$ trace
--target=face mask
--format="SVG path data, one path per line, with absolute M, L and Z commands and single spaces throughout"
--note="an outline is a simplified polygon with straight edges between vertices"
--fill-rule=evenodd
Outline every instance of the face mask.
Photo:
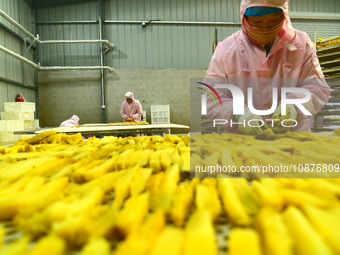
M 246 18 L 244 18 L 243 23 L 243 30 L 245 33 L 254 44 L 261 45 L 263 46 L 268 44 L 274 40 L 280 31 L 282 27 L 284 20 L 284 18 L 279 24 L 274 27 L 267 29 L 256 28 L 251 26 Z

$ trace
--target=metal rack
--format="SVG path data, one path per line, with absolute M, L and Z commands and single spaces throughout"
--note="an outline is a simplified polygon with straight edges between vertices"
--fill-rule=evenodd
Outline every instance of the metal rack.
M 104 70 L 108 70 L 109 72 L 113 73 L 113 68 L 108 66 L 104 66 L 104 53 L 114 48 L 114 44 L 108 41 L 103 39 L 103 32 L 102 34 L 103 26 L 102 16 L 101 9 L 102 11 L 101 0 L 99 3 L 99 14 L 98 18 L 99 30 L 99 39 L 95 40 L 53 40 L 41 41 L 38 34 L 36 36 L 26 29 L 21 25 L 0 9 L 0 16 L 1 16 L 17 28 L 27 36 L 24 40 L 25 42 L 25 47 L 29 42 L 28 51 L 35 43 L 44 44 L 53 44 L 86 43 L 100 43 L 100 66 L 50 66 L 44 67 L 14 52 L 5 47 L 0 45 L 0 50 L 8 54 L 33 67 L 38 70 L 47 70 L 51 71 L 68 70 L 100 70 L 101 86 L 101 99 L 102 117 L 104 124 L 106 121 L 106 108 L 105 97 L 104 74 Z M 106 45 L 106 48 L 103 46 Z
M 29 38 L 24 40 L 31 40 L 31 43 L 28 49 L 36 42 L 40 44 L 57 44 L 80 43 L 94 43 L 107 44 L 107 49 L 113 49 L 114 44 L 106 40 L 101 39 L 97 40 L 54 40 L 42 41 L 39 39 L 39 35 L 35 36 L 31 33 L 0 9 L 0 15 L 17 28 L 21 31 Z M 113 73 L 113 69 L 111 67 L 100 65 L 102 66 L 57 66 L 43 67 L 20 55 L 0 45 L 0 50 L 26 63 L 39 70 L 91 70 L 96 69 L 107 70 Z
M 315 115 L 314 120 L 314 131 L 331 131 L 337 128 L 340 128 L 340 37 L 336 36 L 328 39 L 316 41 L 316 45 L 318 49 L 317 54 L 324 74 L 327 82 L 331 88 L 331 95 L 329 101 L 321 111 Z

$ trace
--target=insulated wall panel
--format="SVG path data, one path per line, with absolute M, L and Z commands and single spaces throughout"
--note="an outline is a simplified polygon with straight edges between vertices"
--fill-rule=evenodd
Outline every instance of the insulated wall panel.
M 88 21 L 98 21 L 98 1 L 83 1 L 85 2 L 56 6 L 51 6 L 38 9 L 37 13 L 38 27 L 38 32 L 41 40 L 88 40 L 99 39 L 99 27 L 98 22 L 94 24 L 85 23 Z M 76 44 L 44 44 L 40 46 L 40 52 L 39 57 L 42 65 L 47 66 L 77 66 L 100 65 L 99 51 L 100 52 L 99 44 L 78 43 Z M 80 24 L 74 21 L 86 21 Z M 60 23 L 52 21 L 64 21 Z
M 32 102 L 36 102 L 35 92 L 34 88 L 35 84 L 35 69 L 10 55 L 0 50 L 0 110 L 3 111 L 3 103 L 7 101 L 14 101 L 17 93 L 22 93 L 27 100 Z M 6 20 L 0 15 L 0 45 L 32 61 L 34 60 L 33 53 L 34 55 L 34 48 L 28 49 L 28 44 L 26 47 L 24 41 L 28 36 Z M 30 6 L 23 0 L 0 0 L 0 9 L 31 33 L 33 28 L 32 11 Z
M 240 29 L 240 0 L 214 0 L 210 1 L 202 0 L 102 0 L 104 25 L 103 37 L 116 45 L 115 49 L 105 54 L 105 64 L 118 69 L 153 69 L 176 68 L 207 68 L 211 57 L 215 31 L 217 31 L 217 41 L 221 41 L 228 36 Z M 56 6 L 51 6 L 38 9 L 38 29 L 42 40 L 59 39 L 99 39 L 99 29 L 98 24 L 46 23 L 56 21 L 98 21 L 98 1 L 83 1 L 85 2 Z M 315 32 L 320 36 L 327 37 L 339 34 L 340 29 L 340 0 L 296 0 L 290 2 L 290 13 L 297 14 L 292 20 L 294 27 L 307 32 L 313 41 Z M 78 44 L 70 45 L 43 45 L 41 53 L 41 61 L 43 65 L 99 65 L 99 45 L 93 44 L 84 45 Z M 320 18 L 308 20 L 304 17 L 314 14 Z M 326 20 L 331 15 L 339 17 L 332 20 Z M 221 22 L 225 24 L 211 24 L 211 22 Z M 157 23 L 156 20 L 168 23 Z M 194 24 L 185 22 L 198 22 Z M 141 25 L 144 20 L 145 26 Z M 325 19 L 321 19 L 324 14 Z

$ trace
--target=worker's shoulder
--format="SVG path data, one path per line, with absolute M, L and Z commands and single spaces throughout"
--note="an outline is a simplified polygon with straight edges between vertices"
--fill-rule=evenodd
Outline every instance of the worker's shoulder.
M 231 51 L 233 50 L 237 50 L 237 49 L 240 44 L 241 39 L 242 35 L 242 34 L 241 30 L 239 30 L 237 31 L 228 37 L 224 39 L 224 40 L 218 43 L 218 50 L 223 51 L 226 53 Z
M 296 38 L 297 37 L 309 38 L 308 32 L 307 34 L 306 32 L 296 29 L 294 29 L 296 34 Z
M 305 47 L 305 46 L 310 44 L 311 42 L 311 40 L 309 36 L 306 32 L 295 29 L 295 37 L 293 41 L 293 45 L 294 44 L 297 46 Z

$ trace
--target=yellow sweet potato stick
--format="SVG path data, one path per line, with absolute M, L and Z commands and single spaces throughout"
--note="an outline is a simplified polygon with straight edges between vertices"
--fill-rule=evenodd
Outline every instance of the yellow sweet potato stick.
M 3 242 L 3 237 L 4 237 L 6 233 L 6 229 L 1 225 L 0 226 L 0 249 L 1 249 Z
M 161 170 L 161 160 L 160 156 L 162 152 L 161 150 L 157 150 L 153 152 L 152 152 L 150 156 L 150 160 L 149 162 L 150 168 L 154 169 L 153 170 L 153 172 L 157 172 Z
M 182 157 L 181 157 L 177 148 L 176 148 L 170 156 L 171 160 L 174 163 L 172 164 L 176 164 L 179 165 L 180 169 L 182 167 L 183 161 Z
M 231 230 L 228 241 L 228 247 L 229 251 L 228 255 L 250 255 L 248 254 L 257 255 L 261 255 L 262 253 L 260 242 L 260 239 L 258 234 L 255 230 L 251 229 L 235 228 Z
M 165 228 L 165 219 L 164 214 L 161 209 L 149 216 L 141 226 L 134 232 L 130 233 L 124 241 L 118 245 L 117 249 L 113 253 L 113 255 L 148 255 L 161 231 Z
M 131 183 L 131 188 L 130 193 L 132 197 L 141 193 L 145 190 L 146 184 L 148 180 L 152 173 L 152 170 L 149 168 L 142 168 L 137 166 L 135 170 L 134 171 Z
M 44 185 L 35 191 L 33 192 L 21 192 L 17 194 L 13 194 L 12 196 L 4 197 L 0 197 L 0 219 L 5 220 L 11 219 L 19 210 L 29 206 L 33 206 L 37 209 L 42 208 L 47 205 L 59 198 L 60 192 L 65 188 L 68 183 L 67 178 L 61 178 L 50 182 Z
M 113 239 L 116 237 L 114 231 L 113 231 L 119 212 L 117 209 L 111 206 L 106 210 L 101 213 L 94 219 L 87 223 L 89 231 L 90 229 L 91 231 L 91 237 L 96 238 L 101 238 L 106 236 Z
M 120 175 L 122 173 L 118 172 L 114 172 L 110 173 L 107 173 L 100 177 L 88 182 L 78 186 L 75 186 L 72 190 L 71 188 L 70 192 L 83 193 L 87 193 L 88 191 L 98 187 L 102 189 L 104 193 L 105 192 L 106 192 L 113 189 L 113 184 Z
M 193 203 L 193 190 L 195 190 L 191 187 L 190 183 L 181 183 L 175 191 L 172 198 L 172 203 L 170 211 L 171 218 L 174 222 L 177 227 L 181 227 L 183 226 L 185 221 L 188 216 L 191 206 Z
M 181 253 L 182 244 L 184 232 L 182 229 L 171 227 L 166 227 L 163 231 L 159 236 L 155 243 L 153 248 L 150 253 L 150 255 L 160 255 L 158 254 L 167 255 L 180 255 Z
M 259 202 L 255 194 L 251 192 L 251 188 L 246 179 L 242 178 L 233 178 L 229 180 L 234 184 L 234 187 L 242 202 L 245 208 L 249 215 L 253 215 L 257 213 L 259 210 L 259 206 L 260 208 Z
M 149 164 L 150 156 L 152 152 L 151 150 L 146 150 L 148 149 L 141 151 L 140 156 L 138 160 L 138 163 L 137 164 L 143 167 L 143 166 L 147 166 Z
M 315 195 L 313 195 L 303 191 L 290 189 L 277 189 L 277 191 L 282 198 L 285 204 L 288 205 L 292 205 L 300 207 L 305 204 L 307 203 L 313 205 L 321 207 L 325 207 L 332 204 L 333 200 L 327 200 L 323 198 L 321 198 Z
M 336 218 L 340 219 L 340 206 L 334 206 L 336 207 L 332 207 L 328 210 L 330 214 L 334 217 L 338 217 Z
M 118 178 L 117 179 L 114 184 L 114 188 L 115 196 L 113 203 L 113 206 L 119 209 L 126 198 L 130 195 L 130 191 L 131 183 L 133 175 L 133 171 L 132 169 L 128 169 L 130 170 L 121 171 Z
M 163 209 L 166 214 L 170 211 L 173 194 L 177 186 L 180 176 L 180 171 L 178 165 L 173 165 L 167 169 L 160 185 L 159 193 L 155 195 L 157 200 L 156 205 L 157 210 L 158 208 Z
M 183 255 L 208 255 L 206 254 L 212 255 L 217 254 L 217 248 L 214 229 L 210 212 L 206 210 L 196 210 L 194 214 L 190 216 L 189 220 L 186 226 L 183 241 Z
M 141 223 L 146 215 L 149 209 L 148 202 L 149 198 L 149 194 L 147 193 L 143 193 L 143 194 L 129 198 L 125 203 L 123 209 L 122 209 L 117 217 L 115 228 L 119 231 L 118 232 L 125 236 L 134 231 L 138 228 Z
M 0 249 L 0 255 L 18 255 L 27 254 L 28 252 L 28 250 L 29 238 L 26 236 L 17 240 L 6 245 L 3 245 Z
M 232 157 L 232 151 L 222 147 L 223 148 L 222 150 L 221 161 L 221 165 L 226 166 L 231 165 L 229 166 L 234 166 L 236 165 L 233 160 Z
M 233 224 L 241 226 L 248 226 L 250 223 L 250 219 L 248 213 L 247 213 L 245 208 L 241 201 L 239 196 L 236 191 L 233 184 L 230 180 L 231 179 L 223 178 L 218 181 L 218 189 L 220 197 L 222 198 L 224 209 L 228 217 L 231 221 Z
M 303 214 L 296 208 L 290 205 L 283 214 L 283 218 L 286 225 L 293 239 L 294 243 L 294 248 L 297 255 L 321 255 L 319 254 L 327 255 L 334 254 L 314 228 L 311 225 Z
M 38 165 L 39 166 L 44 167 L 46 170 L 46 166 L 50 164 L 57 159 L 51 159 L 51 158 L 46 156 L 46 157 L 35 158 L 27 160 L 26 161 L 14 164 L 7 168 L 2 170 L 0 173 L 0 179 L 3 179 L 14 180 L 21 177 L 23 175 L 27 173 L 31 174 L 31 171 L 35 171 L 36 170 Z M 57 166 L 58 164 L 61 159 L 60 158 L 56 164 Z
M 327 180 L 328 179 L 310 178 L 306 184 L 307 186 L 306 190 L 313 192 L 311 191 L 322 192 L 322 193 L 327 192 L 333 194 L 337 196 L 340 196 L 340 185 Z
M 65 250 L 65 245 L 64 241 L 60 238 L 54 235 L 49 235 L 39 240 L 33 248 L 28 254 L 29 255 L 47 255 L 45 254 L 54 255 L 63 255 Z
M 256 227 L 262 238 L 262 242 L 263 252 L 266 255 L 293 255 L 293 242 L 291 237 L 283 221 L 282 217 L 276 210 L 271 207 L 264 207 L 259 213 L 256 218 Z
M 82 178 L 86 181 L 90 181 L 100 177 L 107 173 L 108 172 L 113 171 L 116 160 L 117 162 L 118 155 L 116 155 L 111 158 L 106 160 L 100 164 L 87 171 L 82 172 L 81 174 Z
M 276 190 L 270 187 L 266 186 L 261 183 L 255 180 L 252 184 L 252 190 L 259 198 L 261 204 L 265 206 L 271 206 L 277 209 L 277 210 L 281 210 L 283 206 L 283 200 L 282 198 Z
M 202 184 L 198 184 L 196 190 L 195 203 L 198 210 L 204 210 L 202 209 L 208 210 L 211 214 L 213 221 L 215 221 L 220 214 L 221 212 L 221 206 L 219 198 L 215 187 L 209 186 Z
M 91 255 L 96 254 L 105 255 L 109 255 L 111 254 L 110 249 L 110 244 L 106 239 L 102 238 L 94 238 L 88 242 L 83 248 L 80 253 L 80 255 Z
M 177 186 L 177 184 L 179 180 L 179 174 L 180 174 L 178 165 L 173 165 L 166 170 L 164 175 L 160 175 L 161 178 L 157 180 L 156 178 L 153 180 L 158 181 L 154 183 L 155 185 L 151 190 L 150 204 L 150 208 L 153 210 L 162 209 L 165 213 L 169 213 L 171 207 L 172 197 L 175 190 Z
M 93 190 L 89 190 L 81 199 L 79 199 L 68 201 L 59 201 L 50 206 L 46 210 L 46 215 L 49 221 L 52 222 L 61 221 L 67 218 L 78 215 L 84 212 L 89 211 L 96 205 L 101 204 L 103 197 L 103 191 L 99 188 L 94 188 Z
M 123 151 L 119 156 L 116 162 L 116 169 L 120 170 L 128 168 L 130 165 L 130 160 L 131 156 L 134 152 L 134 149 L 130 149 Z
M 160 155 L 160 159 L 161 167 L 163 171 L 167 169 L 167 168 L 171 166 L 172 162 L 170 156 L 171 158 L 171 155 L 175 149 L 171 148 L 166 149 L 162 150 L 161 154 Z
M 186 151 L 186 152 L 181 153 L 182 161 L 183 163 L 181 167 L 181 170 L 185 172 L 190 172 L 190 151 Z
M 304 211 L 314 227 L 323 238 L 334 251 L 338 254 L 340 254 L 340 219 L 323 210 L 311 205 L 306 204 L 303 208 Z

